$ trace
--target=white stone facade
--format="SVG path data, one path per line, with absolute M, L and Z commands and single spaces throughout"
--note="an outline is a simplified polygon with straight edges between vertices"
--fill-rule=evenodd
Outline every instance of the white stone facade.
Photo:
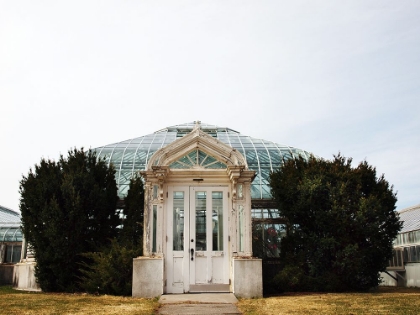
M 144 257 L 134 259 L 133 296 L 147 296 L 144 292 L 165 293 L 210 292 L 233 292 L 238 296 L 262 296 L 262 282 L 261 259 L 252 259 L 251 183 L 255 175 L 254 171 L 249 170 L 245 159 L 238 151 L 203 132 L 198 124 L 190 133 L 159 150 L 149 160 L 146 170 L 142 173 L 145 183 L 144 244 Z M 147 275 L 139 270 L 150 267 L 153 263 L 158 270 L 163 263 L 163 271 L 160 279 L 159 273 Z M 247 272 L 249 272 L 248 263 L 254 271 L 252 281 L 247 281 L 247 286 L 240 284 L 239 279 L 249 278 Z M 138 290 L 138 278 L 149 277 L 142 282 L 142 290 Z M 238 265 L 235 269 L 235 259 L 245 258 Z M 143 288 L 149 283 L 150 288 Z M 160 285 L 163 290 L 156 290 Z M 255 288 L 251 293 L 248 288 Z

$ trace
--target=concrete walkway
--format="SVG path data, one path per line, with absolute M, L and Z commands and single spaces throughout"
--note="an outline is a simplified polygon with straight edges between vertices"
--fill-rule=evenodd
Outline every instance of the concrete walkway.
M 231 293 L 201 293 L 199 294 L 176 294 L 162 295 L 159 300 L 161 306 L 158 311 L 158 314 L 173 315 L 181 314 L 185 315 L 196 314 L 203 314 L 207 315 L 212 314 L 241 314 L 235 304 L 238 302 L 235 296 Z

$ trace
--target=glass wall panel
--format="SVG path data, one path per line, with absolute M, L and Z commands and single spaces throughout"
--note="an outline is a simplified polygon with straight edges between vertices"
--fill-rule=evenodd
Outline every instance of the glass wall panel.
M 23 237 L 23 236 L 22 232 L 20 228 L 17 228 L 19 229 L 15 232 L 14 237 L 14 241 L 18 241 L 21 242 Z
M 120 185 L 118 189 L 118 194 L 119 198 L 123 199 L 127 194 L 129 189 L 129 185 Z
M 254 199 L 259 199 L 261 198 L 261 194 L 260 187 L 259 183 L 257 184 L 252 184 L 251 187 L 251 198 Z
M 196 238 L 195 236 L 196 244 L 196 251 L 203 251 L 207 250 L 206 217 L 206 192 L 195 192 L 195 221 Z
M 285 160 L 292 159 L 293 157 L 291 152 L 289 148 L 287 147 L 280 147 L 281 152 L 283 157 Z
M 19 262 L 21 257 L 21 253 L 22 247 L 19 245 L 14 245 L 13 248 L 12 262 L 14 263 L 18 263 Z
M 279 152 L 278 150 L 274 150 L 270 149 L 268 151 L 270 155 L 271 160 L 273 168 L 274 169 L 278 168 L 281 165 L 282 161 L 282 157 Z
M 223 236 L 224 238 L 223 231 L 223 192 L 212 192 L 212 221 L 213 235 L 212 239 L 213 243 L 213 251 L 223 251 Z
M 136 149 L 137 148 L 128 148 L 124 153 L 123 159 L 123 163 L 124 167 L 132 167 L 133 160 Z
M 255 165 L 258 169 L 258 161 L 257 156 L 253 148 L 250 148 L 248 152 L 247 150 L 246 157 L 247 161 L 249 165 Z
M 415 230 L 417 231 L 413 231 L 402 233 L 397 235 L 397 237 L 394 242 L 395 247 L 396 246 L 403 245 L 407 245 L 420 243 L 420 230 Z
M 119 168 L 120 168 L 121 160 L 123 153 L 124 152 L 117 149 L 119 148 L 115 148 L 115 149 L 111 157 L 111 162 L 114 166 L 117 172 L 118 172 Z
M 1 227 L 0 230 L 0 242 L 6 241 L 13 242 L 21 242 L 22 240 L 22 233 L 19 227 Z
M 9 229 L 6 233 L 5 237 L 5 241 L 15 241 L 14 235 L 17 229 L 13 228 Z
M 260 163 L 260 167 L 266 167 L 269 169 L 271 169 L 271 160 L 267 152 L 263 147 L 260 151 L 256 151 L 258 152 L 258 158 Z
M 136 163 L 139 163 L 144 164 L 145 162 L 146 157 L 147 153 L 147 150 L 146 152 L 143 148 L 143 150 L 138 150 L 136 154 Z
M 252 209 L 251 212 L 252 218 L 261 219 L 271 219 L 280 218 L 280 215 L 278 209 Z
M 119 172 L 119 176 L 117 184 L 119 185 L 123 185 L 129 183 L 131 178 L 132 178 L 132 173 L 131 168 L 128 170 L 123 170 Z
M 164 143 L 164 146 L 171 143 L 177 139 L 176 137 L 176 133 L 167 133 L 166 136 Z
M 286 228 L 284 224 L 258 223 L 253 225 L 253 251 L 254 255 L 261 258 L 274 257 L 279 257 L 280 251 L 280 246 L 281 238 L 286 235 Z
M 184 192 L 174 192 L 173 197 L 173 251 L 182 251 L 184 243 Z
M 271 191 L 271 187 L 268 185 L 264 184 L 262 185 L 261 186 L 262 198 L 265 199 L 270 199 L 272 198 Z
M 7 245 L 6 247 L 5 258 L 4 262 L 7 263 L 17 263 L 20 261 L 21 253 L 22 248 L 21 245 Z
M 4 262 L 9 263 L 13 262 L 12 261 L 13 253 L 13 246 L 11 245 L 7 245 L 6 248 L 5 257 Z

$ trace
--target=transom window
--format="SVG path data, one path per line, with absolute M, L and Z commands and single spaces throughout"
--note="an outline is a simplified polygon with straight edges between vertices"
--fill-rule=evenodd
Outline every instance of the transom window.
M 227 165 L 219 161 L 215 158 L 202 151 L 198 150 L 194 150 L 189 153 L 178 160 L 174 162 L 170 165 L 170 168 L 179 169 L 203 168 L 212 169 L 225 169 Z

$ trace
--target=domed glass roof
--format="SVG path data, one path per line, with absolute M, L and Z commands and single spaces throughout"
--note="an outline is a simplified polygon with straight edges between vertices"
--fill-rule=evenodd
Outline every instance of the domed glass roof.
M 271 199 L 270 189 L 268 182 L 270 172 L 276 169 L 286 160 L 300 156 L 306 159 L 312 154 L 299 149 L 265 140 L 249 137 L 229 128 L 202 123 L 200 123 L 200 129 L 215 138 L 239 151 L 246 159 L 249 169 L 256 171 L 256 176 L 251 187 L 252 199 Z M 99 157 L 105 157 L 107 162 L 113 164 L 116 170 L 116 178 L 119 190 L 119 195 L 122 199 L 127 193 L 130 179 L 134 173 L 145 169 L 150 158 L 156 151 L 191 132 L 197 123 L 195 122 L 172 126 L 162 129 L 151 134 L 96 148 Z

